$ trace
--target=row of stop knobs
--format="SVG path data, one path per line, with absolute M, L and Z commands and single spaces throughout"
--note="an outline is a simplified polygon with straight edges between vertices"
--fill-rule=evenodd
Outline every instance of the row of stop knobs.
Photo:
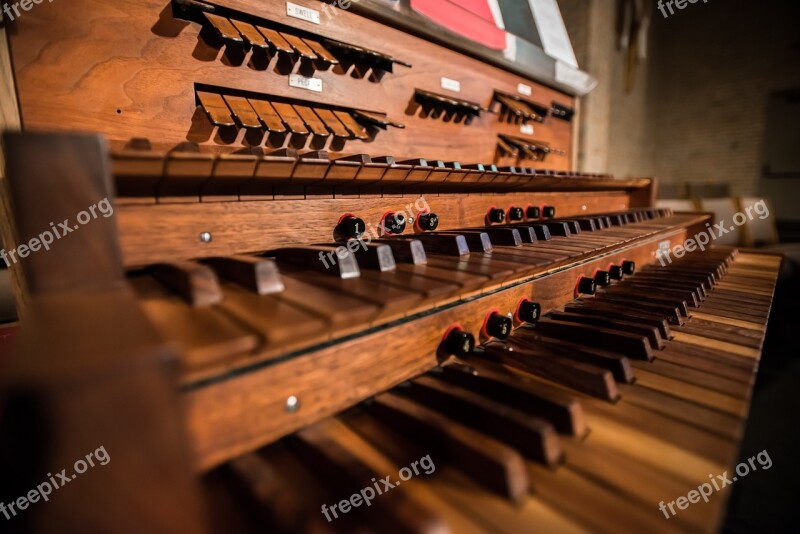
M 511 206 L 507 211 L 501 208 L 489 208 L 486 217 L 487 224 L 498 224 L 506 222 L 521 222 L 527 220 L 549 219 L 555 217 L 555 206 L 531 206 L 524 208 Z M 362 218 L 348 214 L 341 218 L 336 228 L 336 234 L 346 239 L 360 239 L 366 231 L 366 226 Z M 404 214 L 390 212 L 384 216 L 380 226 L 384 233 L 396 235 L 403 233 L 407 227 L 408 221 Z M 439 224 L 439 218 L 435 213 L 425 212 L 420 214 L 415 222 L 416 229 L 425 232 L 435 231 Z
M 532 324 L 537 322 L 541 316 L 541 304 L 524 298 L 518 305 L 516 313 L 505 315 L 493 310 L 486 317 L 481 332 L 484 336 L 503 340 L 508 338 L 512 330 L 514 317 L 520 322 Z M 621 265 L 611 265 L 607 271 L 596 271 L 593 277 L 582 276 L 578 279 L 577 290 L 579 294 L 595 295 L 598 286 L 603 287 L 610 285 L 611 280 L 622 280 L 625 275 L 633 275 L 635 271 L 635 263 L 631 261 L 623 261 Z M 445 354 L 461 357 L 467 356 L 474 350 L 476 343 L 475 336 L 457 326 L 449 328 L 445 333 L 441 347 Z

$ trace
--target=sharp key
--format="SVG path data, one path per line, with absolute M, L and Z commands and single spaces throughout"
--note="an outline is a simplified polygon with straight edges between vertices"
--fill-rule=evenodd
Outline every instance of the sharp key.
M 504 373 L 476 362 L 475 368 L 463 365 L 447 365 L 441 375 L 432 376 L 460 386 L 549 421 L 559 433 L 582 437 L 588 431 L 583 411 L 578 401 L 573 397 L 552 386 L 541 385 L 508 373 Z
M 397 262 L 408 263 L 415 265 L 423 265 L 427 263 L 427 258 L 423 243 L 419 239 L 398 237 L 396 238 L 385 238 L 375 242 L 391 247 L 394 257 Z
M 285 262 L 316 271 L 334 275 L 344 279 L 356 278 L 360 276 L 359 266 L 354 255 L 345 247 L 338 248 L 341 255 L 336 254 L 337 247 L 327 246 L 310 246 L 306 247 L 284 248 L 265 253 L 269 257 L 275 257 L 279 264 Z
M 537 323 L 535 327 L 537 332 L 549 337 L 567 340 L 576 343 L 608 350 L 615 351 L 632 359 L 653 360 L 653 354 L 649 342 L 644 336 L 591 325 L 556 321 L 545 319 Z
M 453 232 L 437 232 L 438 235 L 447 236 L 453 236 L 460 235 L 464 237 L 471 251 L 488 253 L 493 251 L 491 239 L 486 232 L 478 231 L 455 231 Z
M 502 443 L 462 425 L 431 409 L 392 393 L 384 393 L 364 407 L 371 413 L 395 427 L 402 428 L 416 439 L 424 440 L 431 448 L 444 449 L 447 456 L 459 470 L 491 491 L 516 502 L 521 501 L 529 492 L 529 484 L 523 460 L 519 453 Z
M 479 232 L 487 235 L 490 241 L 490 245 L 515 247 L 522 246 L 523 240 L 519 229 L 508 227 L 484 227 L 486 228 L 464 229 L 455 230 L 456 232 L 469 233 Z
M 465 256 L 470 254 L 470 249 L 465 236 L 455 233 L 444 234 L 434 233 L 420 233 L 414 237 L 422 242 L 429 253 L 440 254 L 452 256 Z
M 396 388 L 394 392 L 407 396 L 426 406 L 435 406 L 437 410 L 452 418 L 485 434 L 493 436 L 523 453 L 525 456 L 551 466 L 556 464 L 562 459 L 562 452 L 555 429 L 549 422 L 498 402 L 468 390 L 428 376 L 422 376 L 405 385 Z
M 262 295 L 282 292 L 284 288 L 276 263 L 272 260 L 260 257 L 244 255 L 235 255 L 233 256 L 208 258 L 202 261 L 214 269 L 219 276 L 240 286 Z
M 156 265 L 153 269 L 153 276 L 190 304 L 197 307 L 208 306 L 221 302 L 223 297 L 219 282 L 214 272 L 208 267 L 201 264 L 189 261 L 176 262 Z
M 478 354 L 491 360 L 543 378 L 576 390 L 588 395 L 608 401 L 616 401 L 620 396 L 612 375 L 609 371 L 594 366 L 566 359 L 545 358 L 533 353 L 530 349 L 520 347 L 514 348 L 494 342 L 485 345 L 485 352 Z
M 357 241 L 358 247 L 348 247 L 348 249 L 354 253 L 358 262 L 360 268 L 377 270 L 381 272 L 395 271 L 396 267 L 395 259 L 391 247 L 385 244 L 379 243 L 368 243 L 364 241 Z M 348 245 L 354 242 L 349 240 Z

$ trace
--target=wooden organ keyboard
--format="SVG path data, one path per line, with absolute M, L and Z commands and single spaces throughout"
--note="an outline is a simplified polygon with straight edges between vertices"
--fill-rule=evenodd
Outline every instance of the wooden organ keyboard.
M 374 531 L 433 532 L 714 531 L 723 517 L 725 492 L 668 518 L 658 509 L 736 462 L 781 257 L 716 246 L 661 264 L 656 255 L 704 229 L 711 216 L 653 209 L 654 181 L 570 172 L 575 98 L 478 59 L 345 10 L 313 22 L 322 3 L 236 0 L 108 3 L 94 0 L 41 5 L 17 23 L 9 39 L 23 126 L 58 133 L 9 133 L 4 140 L 10 224 L 3 242 L 23 244 L 61 220 L 79 221 L 72 231 L 13 266 L 26 333 L 6 384 L 4 433 L 39 440 L 12 481 L 34 478 L 103 443 L 115 460 L 24 520 L 44 531 L 63 521 L 97 530 Z M 436 467 L 358 509 L 328 519 L 319 507 L 337 502 L 427 455 Z M 114 212 L 80 220 L 104 198 L 113 198 Z M 442 78 L 461 81 L 458 94 L 440 87 Z M 519 96 L 518 86 L 533 87 L 533 96 Z M 70 130 L 99 132 L 106 141 Z

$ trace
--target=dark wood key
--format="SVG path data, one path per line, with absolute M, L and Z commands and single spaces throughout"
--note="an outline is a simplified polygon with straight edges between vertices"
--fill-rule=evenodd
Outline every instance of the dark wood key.
M 557 434 L 554 427 L 546 421 L 468 390 L 428 376 L 421 376 L 406 385 L 395 388 L 393 392 L 407 396 L 487 435 L 492 436 L 520 451 L 528 457 L 548 465 L 555 465 L 562 459 L 562 453 Z
M 377 473 L 364 461 L 359 453 L 367 448 L 361 438 L 336 428 L 330 428 L 335 422 L 318 424 L 300 431 L 291 442 L 292 447 L 305 464 L 324 475 L 324 480 L 334 489 L 332 493 L 349 496 L 355 488 L 366 486 L 372 489 L 369 481 L 379 479 L 383 473 Z M 373 491 L 374 500 L 365 507 L 365 511 L 373 521 L 390 521 L 399 529 L 410 532 L 431 532 L 446 528 L 440 518 L 431 510 L 402 494 L 405 490 L 393 476 L 388 482 L 392 485 L 392 493 L 382 497 Z M 395 492 L 406 498 L 394 497 Z M 366 453 L 374 455 L 375 450 Z M 343 510 L 338 510 L 338 514 L 343 514 Z
M 492 361 L 506 365 L 563 385 L 594 397 L 613 402 L 617 400 L 619 395 L 613 376 L 609 371 L 579 362 L 562 359 L 542 357 L 535 352 L 523 347 L 514 348 L 494 342 L 485 345 L 485 353 L 475 352 L 480 357 L 486 357 Z
M 202 261 L 209 265 L 217 272 L 219 276 L 238 285 L 262 295 L 281 292 L 284 288 L 277 265 L 274 261 L 261 257 L 242 255 L 208 258 Z
M 427 257 L 424 246 L 421 240 L 412 238 L 388 238 L 375 241 L 375 242 L 389 246 L 392 250 L 396 262 L 401 263 L 410 263 L 414 265 L 423 265 L 427 263 Z
M 360 276 L 359 266 L 353 253 L 344 246 L 335 247 L 329 246 L 309 246 L 278 249 L 264 254 L 268 257 L 275 257 L 279 263 L 291 263 L 304 268 L 322 272 L 345 279 L 356 278 Z
M 612 298 L 606 294 L 597 294 L 594 298 L 585 300 L 593 300 L 599 305 L 611 304 L 616 305 L 622 308 L 628 307 L 634 310 L 644 311 L 659 314 L 661 318 L 665 318 L 672 324 L 680 325 L 684 323 L 683 317 L 679 310 L 676 306 L 664 305 L 651 302 L 644 302 L 638 299 Z
M 631 383 L 635 380 L 629 359 L 617 353 L 549 337 L 536 333 L 534 329 L 526 327 L 516 329 L 506 342 L 513 347 L 519 345 L 551 358 L 567 359 L 577 361 L 605 369 L 611 372 L 617 382 L 624 383 Z
M 661 336 L 666 340 L 670 340 L 670 327 L 666 318 L 661 314 L 654 312 L 638 310 L 633 310 L 622 305 L 615 305 L 597 302 L 592 299 L 583 299 L 565 305 L 565 311 L 571 313 L 582 314 L 597 317 L 605 317 L 609 316 L 631 322 L 643 324 L 657 328 Z
M 509 227 L 487 227 L 483 228 L 465 229 L 454 230 L 457 232 L 486 234 L 489 238 L 491 245 L 502 246 L 522 246 L 523 241 L 520 230 Z
M 502 371 L 477 360 L 469 365 L 447 365 L 441 374 L 433 374 L 432 376 L 460 386 L 544 419 L 552 423 L 559 433 L 582 436 L 588 431 L 582 408 L 576 399 L 551 386 L 542 386 Z
M 472 252 L 492 252 L 492 243 L 488 234 L 480 231 L 455 231 L 453 232 L 435 232 L 439 235 L 451 235 L 449 236 L 459 235 L 463 236 Z
M 700 302 L 693 291 L 686 291 L 661 287 L 654 285 L 621 283 L 620 285 L 613 285 L 606 288 L 602 291 L 609 293 L 621 293 L 635 295 L 651 296 L 656 295 L 660 297 L 668 297 L 670 301 L 679 302 L 683 302 L 690 306 L 695 308 L 699 307 Z
M 664 340 L 659 332 L 658 328 L 618 318 L 611 315 L 607 316 L 592 316 L 576 313 L 560 312 L 556 311 L 549 314 L 550 318 L 558 321 L 567 322 L 573 322 L 592 325 L 631 333 L 646 337 L 650 343 L 652 349 L 662 349 L 664 346 Z
M 569 237 L 572 233 L 570 229 L 568 224 L 564 222 L 552 222 L 547 222 L 543 224 L 546 226 L 550 232 L 551 235 L 565 237 Z
M 394 271 L 396 268 L 396 263 L 391 247 L 387 245 L 379 243 L 368 243 L 365 241 L 360 241 L 354 252 L 357 261 L 361 269 L 370 269 L 377 270 L 381 272 Z
M 427 407 L 392 393 L 386 393 L 379 396 L 365 406 L 368 411 L 387 423 L 435 449 L 444 449 L 450 462 L 467 476 L 484 486 L 488 490 L 514 501 L 518 502 L 526 496 L 530 489 L 523 458 L 512 448 L 490 437 L 470 429 Z
M 213 305 L 221 302 L 223 297 L 217 277 L 212 269 L 204 265 L 189 261 L 184 261 L 156 265 L 152 272 L 153 276 L 191 305 L 200 307 Z
M 591 325 L 557 321 L 549 319 L 544 319 L 535 324 L 536 332 L 543 335 L 615 352 L 633 359 L 652 360 L 653 356 L 652 350 L 648 341 L 644 336 Z
M 422 233 L 416 235 L 415 238 L 422 242 L 428 254 L 440 254 L 452 256 L 463 256 L 471 254 L 466 238 L 463 235 L 457 234 Z
M 700 302 L 705 301 L 707 294 L 701 286 L 691 286 L 667 280 L 658 281 L 652 280 L 641 280 L 636 277 L 625 279 L 625 285 L 630 285 L 655 288 L 656 291 L 659 288 L 664 288 L 673 290 L 688 291 L 693 294 L 693 300 Z
M 669 307 L 674 307 L 682 317 L 688 317 L 688 306 L 686 302 L 676 298 L 662 297 L 645 290 L 638 290 L 632 287 L 624 292 L 598 292 L 596 296 L 600 300 L 622 302 L 635 301 L 647 304 L 659 305 Z

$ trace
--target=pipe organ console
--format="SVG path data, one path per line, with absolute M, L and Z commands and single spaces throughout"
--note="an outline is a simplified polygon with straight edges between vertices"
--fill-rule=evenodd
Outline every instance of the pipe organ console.
M 654 209 L 654 180 L 570 171 L 578 115 L 575 96 L 536 81 L 538 76 L 479 53 L 454 37 L 431 39 L 373 0 L 344 9 L 312 0 L 128 0 L 59 0 L 38 5 L 5 27 L 3 117 L 23 130 L 4 134 L 5 249 L 19 252 L 13 268 L 23 326 L 17 354 L 7 367 L 0 404 L 0 456 L 11 461 L 0 490 L 6 503 L 102 444 L 112 458 L 11 519 L 21 529 L 52 531 L 65 525 L 91 531 L 470 532 L 708 532 L 720 526 L 728 489 L 685 509 L 658 509 L 736 463 L 781 257 L 716 246 L 659 262 L 660 251 L 681 244 L 711 221 L 709 214 Z M 394 486 L 363 505 L 350 497 L 386 479 Z M 62 221 L 66 231 L 42 249 L 43 234 Z M 428 471 L 402 476 L 418 459 L 427 458 Z M 93 210 L 106 197 L 114 214 Z

